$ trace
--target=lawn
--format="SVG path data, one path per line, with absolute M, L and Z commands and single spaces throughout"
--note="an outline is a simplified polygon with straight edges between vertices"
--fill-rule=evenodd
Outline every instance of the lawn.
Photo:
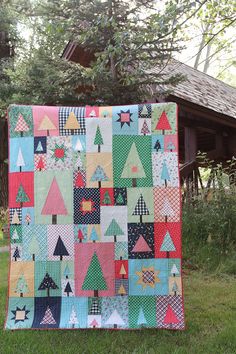
M 236 353 L 236 304 L 235 300 L 236 288 L 235 278 L 226 276 L 219 277 L 208 276 L 196 271 L 192 271 L 184 276 L 185 300 L 185 306 L 187 327 L 186 331 L 174 332 L 163 330 L 119 331 L 94 331 L 90 330 L 76 331 L 3 331 L 0 335 L 0 352 L 6 354 L 30 354 L 35 353 L 48 354 L 113 353 L 138 353 L 163 354 L 167 353 L 176 354 L 188 353 L 198 354 L 202 353 L 207 354 L 231 354 Z M 5 314 L 5 305 L 7 289 L 7 269 L 8 255 L 5 253 L 0 255 L 1 276 L 0 283 L 1 329 L 3 325 Z

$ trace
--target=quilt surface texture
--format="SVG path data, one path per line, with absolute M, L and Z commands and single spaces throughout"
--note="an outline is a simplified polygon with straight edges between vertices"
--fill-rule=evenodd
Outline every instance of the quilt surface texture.
M 12 105 L 9 109 L 9 210 L 10 236 L 10 261 L 8 302 L 5 329 L 35 328 L 44 329 L 56 328 L 71 329 L 91 328 L 122 329 L 155 328 L 184 329 L 184 321 L 181 270 L 181 212 L 178 155 L 177 122 L 177 107 L 175 103 L 146 104 L 100 107 L 95 106 L 75 107 L 25 106 Z

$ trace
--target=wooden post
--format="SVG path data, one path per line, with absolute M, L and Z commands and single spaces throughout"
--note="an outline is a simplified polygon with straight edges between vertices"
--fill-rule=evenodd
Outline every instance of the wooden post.
M 185 159 L 185 163 L 188 162 L 192 162 L 196 161 L 197 149 L 197 140 L 196 129 L 185 125 L 184 130 L 184 145 Z M 194 186 L 196 190 L 196 183 L 198 183 L 194 181 L 194 165 L 193 163 L 193 168 L 191 172 L 187 178 L 186 179 L 186 188 L 187 192 L 186 199 L 188 203 L 190 203 L 193 195 L 195 193 L 194 188 Z

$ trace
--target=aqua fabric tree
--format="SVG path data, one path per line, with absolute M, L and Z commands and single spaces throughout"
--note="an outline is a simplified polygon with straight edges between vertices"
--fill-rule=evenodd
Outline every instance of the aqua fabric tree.
M 144 222 L 143 221 L 142 219 L 143 215 L 150 215 L 150 214 L 143 197 L 142 194 L 141 194 L 138 200 L 134 210 L 132 214 L 133 215 L 141 216 L 140 217 L 140 223 Z
M 173 289 L 171 289 L 174 294 L 174 296 L 176 296 L 178 291 L 179 291 L 178 287 L 176 282 L 174 281 L 172 288 Z
M 97 145 L 98 147 L 98 151 L 99 153 L 101 149 L 101 145 L 103 145 L 104 144 L 100 129 L 99 125 L 98 127 L 97 125 L 96 134 L 94 140 L 94 145 Z
M 29 244 L 28 251 L 32 256 L 32 260 L 35 261 L 35 257 L 40 251 L 40 249 L 39 244 L 35 235 L 32 238 L 31 242 Z
M 138 318 L 137 323 L 140 327 L 144 327 L 147 323 L 147 320 L 146 319 L 142 308 L 140 308 Z
M 98 291 L 101 290 L 107 290 L 107 285 L 105 279 L 103 275 L 102 269 L 97 255 L 95 251 L 89 266 L 82 286 L 82 290 L 93 290 L 94 292 L 94 297 L 98 297 Z
M 135 143 L 133 143 L 129 152 L 121 174 L 121 178 L 127 178 L 132 180 L 132 186 L 135 187 L 137 186 L 137 178 L 143 178 L 147 177 L 145 172 L 136 147 Z
M 59 235 L 58 239 L 55 249 L 53 253 L 54 256 L 60 256 L 60 261 L 62 261 L 64 255 L 65 256 L 69 256 L 69 254 L 60 236 Z
M 93 227 L 90 235 L 90 240 L 93 241 L 94 244 L 98 239 L 99 241 L 99 238 L 96 230 L 95 227 Z
M 39 141 L 36 149 L 36 152 L 43 152 L 43 148 L 42 143 L 43 142 Z
M 106 231 L 104 235 L 107 236 L 113 236 L 114 238 L 114 242 L 118 241 L 117 240 L 117 236 L 125 235 L 123 231 L 118 224 L 114 218 L 113 218 Z
M 16 286 L 15 292 L 20 294 L 20 297 L 23 297 L 23 294 L 28 293 L 29 293 L 29 289 L 27 283 L 23 274 L 18 278 L 18 280 Z
M 167 231 L 164 238 L 161 246 L 160 251 L 165 252 L 166 252 L 166 257 L 169 258 L 169 252 L 174 251 L 176 251 L 176 249 L 173 242 L 169 232 Z
M 70 268 L 69 267 L 67 263 L 66 266 L 64 270 L 64 273 L 63 273 L 66 279 L 68 279 L 70 274 L 71 274 Z
M 98 188 L 101 188 L 101 182 L 104 181 L 108 181 L 109 179 L 106 174 L 103 168 L 99 165 L 98 165 L 95 170 L 90 180 L 92 182 L 93 182 L 97 181 L 98 183 Z
M 29 202 L 29 200 L 30 200 L 23 187 L 21 183 L 20 185 L 16 196 L 16 202 L 21 204 L 20 205 L 21 209 L 23 207 L 23 203 Z
M 163 161 L 163 162 L 161 174 L 161 178 L 164 182 L 166 188 L 167 186 L 167 181 L 170 181 L 170 177 L 168 169 L 166 164 L 166 160 Z
M 46 290 L 47 292 L 47 297 L 50 297 L 50 289 L 54 289 L 52 290 L 58 289 L 58 287 L 54 281 L 47 272 L 41 283 L 39 287 L 38 286 L 38 290 Z

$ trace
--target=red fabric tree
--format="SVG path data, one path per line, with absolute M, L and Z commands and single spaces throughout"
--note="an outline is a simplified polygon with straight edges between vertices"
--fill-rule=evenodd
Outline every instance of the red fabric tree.
M 155 130 L 162 130 L 162 133 L 163 135 L 165 130 L 170 130 L 172 129 L 170 124 L 168 120 L 168 118 L 165 112 L 166 111 L 163 111 L 156 126 Z

